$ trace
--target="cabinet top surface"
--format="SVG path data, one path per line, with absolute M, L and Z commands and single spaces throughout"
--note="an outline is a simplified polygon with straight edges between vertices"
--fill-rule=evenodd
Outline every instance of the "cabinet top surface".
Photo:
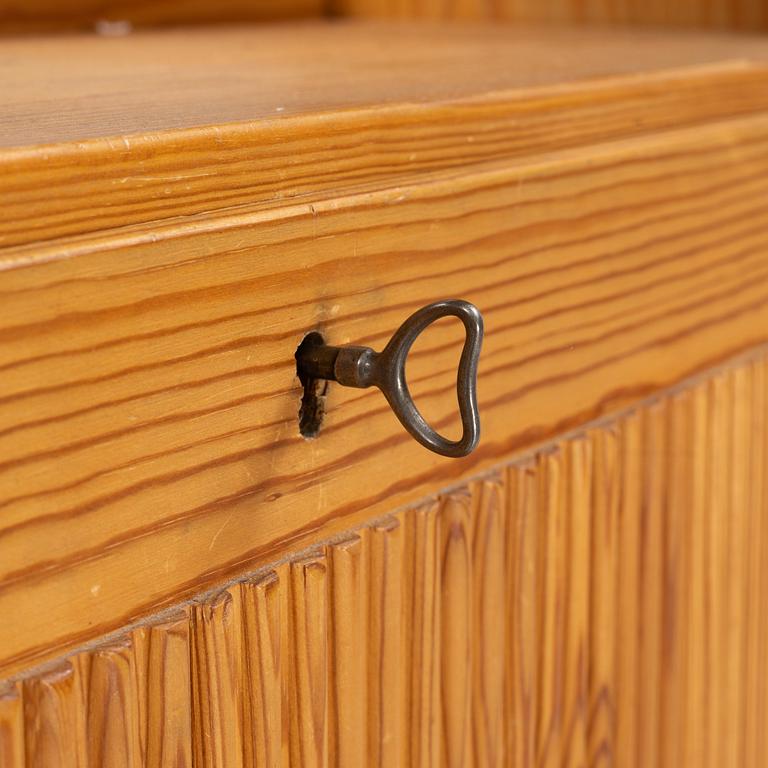
M 277 120 L 287 116 L 400 103 L 421 104 L 619 76 L 627 76 L 727 62 L 767 61 L 768 42 L 757 37 L 635 30 L 428 25 L 346 22 L 310 22 L 306 23 L 136 32 L 122 37 L 75 35 L 5 39 L 0 48 L 0 90 L 3 94 L 3 115 L 0 125 L 0 147 L 11 148 L 176 130 L 229 123 Z

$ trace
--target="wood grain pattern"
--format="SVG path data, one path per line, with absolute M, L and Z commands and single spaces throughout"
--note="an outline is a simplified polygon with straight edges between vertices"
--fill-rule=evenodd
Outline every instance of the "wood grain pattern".
M 403 568 L 404 540 L 403 527 L 394 517 L 364 529 L 362 534 L 366 556 L 367 574 L 364 585 L 367 589 L 366 624 L 368 631 L 366 645 L 367 670 L 366 675 L 366 746 L 369 764 L 380 768 L 399 763 L 404 747 L 403 735 L 407 724 L 401 704 L 403 693 L 410 681 L 406 676 L 405 658 L 406 648 L 401 635 L 390 630 L 401 622 L 405 596 L 402 584 L 391 578 L 391 573 L 401 573 Z
M 18 765 L 37 766 L 166 766 L 191 767 L 191 681 L 199 679 L 190 675 L 189 625 L 185 611 L 181 617 L 144 627 L 90 651 L 76 655 L 61 665 L 24 682 L 24 697 L 26 757 Z
M 620 460 L 618 431 L 614 427 L 594 432 L 592 441 L 593 461 L 591 469 L 594 486 L 604 490 L 599 494 L 594 495 L 590 510 L 591 518 L 590 527 L 591 587 L 589 609 L 587 684 L 588 690 L 594 692 L 588 704 L 587 716 L 589 725 L 586 736 L 588 753 L 593 756 L 595 766 L 608 766 L 613 761 L 621 765 L 621 755 L 612 747 L 618 731 L 616 710 L 619 705 L 619 697 L 608 693 L 617 680 L 619 657 L 624 651 L 618 640 L 617 581 L 619 529 L 619 501 L 622 494 L 630 493 L 631 480 L 625 477 L 619 482 L 618 469 Z M 670 449 L 675 456 L 678 446 L 673 444 Z
M 326 765 L 328 760 L 329 726 L 341 725 L 330 720 L 328 709 L 329 665 L 328 565 L 322 553 L 306 557 L 290 564 L 287 569 L 290 590 L 287 614 L 290 649 L 288 659 L 288 704 L 290 744 L 288 753 L 291 764 L 312 767 Z
M 286 635 L 285 624 L 281 619 L 282 594 L 276 573 L 269 573 L 254 580 L 245 582 L 241 585 L 244 615 L 244 646 L 247 651 L 246 659 L 248 672 L 246 721 L 249 725 L 250 736 L 246 744 L 246 763 L 274 768 L 281 765 L 282 746 L 288 739 L 288 722 L 282 713 L 288 710 L 283 688 L 281 684 L 283 665 L 287 650 L 283 645 L 283 639 Z
M 25 738 L 27 765 L 80 766 L 79 756 L 100 746 L 84 729 L 97 728 L 114 750 L 91 756 L 90 765 L 119 765 L 126 745 L 156 743 L 161 730 L 166 744 L 188 745 L 191 721 L 204 746 L 194 765 L 357 765 L 638 766 L 759 767 L 764 761 L 768 705 L 764 673 L 768 646 L 768 545 L 765 534 L 768 517 L 768 353 L 764 353 L 507 464 L 446 493 L 202 600 L 189 611 L 70 657 L 50 672 L 30 673 L 2 700 L 4 750 Z M 159 705 L 170 695 L 176 715 L 159 722 L 132 692 L 144 690 Z M 149 636 L 155 664 L 138 663 Z M 19 688 L 24 694 L 25 729 L 19 730 Z M 169 664 L 180 687 L 168 688 Z M 173 765 L 191 765 L 186 756 Z
M 9 768 L 25 768 L 25 745 L 23 704 L 19 685 L 0 685 L 0 765 Z
M 135 718 L 138 711 L 135 660 L 132 647 L 127 640 L 100 648 L 89 655 L 87 675 L 88 686 L 86 740 L 88 765 L 111 766 L 115 768 L 130 768 L 138 763 L 140 751 L 140 732 Z
M 133 230 L 133 236 L 153 237 L 161 220 L 177 225 L 179 216 L 195 216 L 190 226 L 235 212 L 261 210 L 414 181 L 479 163 L 515 160 L 533 155 L 766 111 L 768 42 L 730 36 L 653 34 L 644 37 L 621 32 L 396 25 L 362 23 L 148 33 L 113 41 L 60 37 L 41 40 L 37 67 L 29 67 L 27 41 L 4 41 L 0 83 L 5 98 L 0 150 L 0 246 L 37 245 L 0 254 L 3 266 L 36 257 L 41 241 L 144 223 L 150 230 Z M 94 65 L 102 75 L 94 83 Z
M 623 24 L 765 31 L 768 27 L 768 3 L 764 0 L 636 0 L 586 0 L 463 0 L 331 0 L 331 8 L 336 14 L 369 18 L 390 18 L 476 20 L 494 19 L 501 21 L 532 22 Z
M 588 81 L 628 75 L 660 73 L 753 61 L 764 66 L 768 60 L 768 43 L 763 38 L 710 33 L 685 35 L 664 31 L 643 35 L 625 31 L 531 28 L 517 29 L 494 25 L 469 26 L 350 22 L 311 22 L 260 26 L 232 26 L 139 32 L 128 37 L 106 40 L 81 34 L 5 40 L 0 74 L 5 100 L 0 147 L 26 149 L 44 167 L 45 152 L 67 149 L 90 139 L 111 139 L 117 146 L 148 133 L 165 144 L 176 131 L 241 123 L 241 128 L 264 128 L 253 123 L 273 120 L 273 143 L 280 138 L 282 118 L 323 113 L 333 122 L 342 118 L 341 110 L 441 103 L 548 86 L 590 88 Z M 94 66 L 99 68 L 99 79 L 93 79 Z M 60 148 L 39 145 L 67 144 Z
M 331 724 L 328 728 L 328 762 L 332 765 L 355 767 L 366 764 L 367 754 L 366 724 L 367 674 L 368 659 L 362 651 L 367 645 L 366 597 L 363 544 L 358 536 L 333 546 L 329 554 L 331 592 L 329 606 L 329 663 L 328 716 Z
M 0 0 L 0 33 L 34 33 L 69 30 L 83 30 L 111 36 L 129 34 L 133 26 L 150 26 L 174 24 L 198 24 L 247 21 L 266 21 L 278 19 L 293 19 L 320 15 L 326 9 L 323 0 L 218 0 L 214 3 L 197 0 L 159 0 L 152 2 L 145 0 L 25 0 L 21 3 L 10 0 Z
M 139 701 L 135 714 L 143 763 L 146 768 L 159 768 L 172 765 L 176 768 L 190 768 L 192 764 L 192 723 L 189 714 L 189 703 L 191 699 L 190 644 L 190 631 L 189 610 L 185 608 L 176 614 L 152 625 L 139 627 L 132 634 L 132 642 L 135 650 L 136 682 Z
M 23 689 L 25 724 L 25 748 L 27 764 L 33 766 L 55 765 L 80 767 L 88 765 L 89 744 L 87 726 L 88 715 L 87 674 L 88 654 L 83 654 L 25 682 Z
M 408 502 L 572 426 L 621 406 L 766 340 L 768 321 L 765 209 L 768 151 L 766 118 L 757 116 L 539 157 L 526 164 L 495 163 L 450 177 L 263 214 L 238 215 L 207 228 L 157 229 L 153 241 L 124 235 L 38 250 L 38 258 L 4 272 L 2 291 L 0 439 L 0 609 L 15 620 L 0 626 L 0 668 L 9 671 L 124 625 L 217 582 Z M 485 312 L 487 333 L 479 377 L 485 436 L 477 453 L 462 462 L 443 461 L 409 440 L 377 392 L 332 389 L 324 431 L 314 443 L 301 439 L 296 423 L 299 395 L 292 354 L 305 332 L 319 327 L 331 342 L 381 345 L 411 310 L 448 294 L 468 298 Z M 441 323 L 416 347 L 408 365 L 416 400 L 442 430 L 455 426 L 454 381 L 459 329 Z
M 245 709 L 244 665 L 241 593 L 236 587 L 219 595 L 215 599 L 194 608 L 194 657 L 195 671 L 193 735 L 195 750 L 195 765 L 215 768 L 240 765 L 245 753 L 246 730 Z
M 504 614 L 499 615 L 498 607 L 506 604 L 508 596 L 505 557 L 506 521 L 503 491 L 496 482 L 486 481 L 479 484 L 476 492 L 472 497 L 473 507 L 470 516 L 472 527 L 470 541 L 472 548 L 471 559 L 473 591 L 472 614 L 468 623 L 475 631 L 470 632 L 471 650 L 471 699 L 472 727 L 468 729 L 468 736 L 472 741 L 471 753 L 475 765 L 494 767 L 505 765 L 506 743 L 510 724 L 505 720 L 505 666 L 507 646 L 510 642 Z
M 438 502 L 430 502 L 404 520 L 404 576 L 403 617 L 407 617 L 403 630 L 404 649 L 402 655 L 403 670 L 404 720 L 401 760 L 402 764 L 433 766 L 439 764 L 442 716 L 440 704 L 440 638 L 439 610 L 441 605 L 438 512 Z
M 433 743 L 443 754 L 432 763 L 424 761 L 425 764 L 456 766 L 471 765 L 472 743 L 470 731 L 472 657 L 471 648 L 472 609 L 471 578 L 470 503 L 469 495 L 456 492 L 446 500 L 440 514 L 439 569 L 439 586 L 434 590 L 440 599 L 436 623 L 439 628 L 439 659 L 440 703 L 442 740 L 437 736 Z

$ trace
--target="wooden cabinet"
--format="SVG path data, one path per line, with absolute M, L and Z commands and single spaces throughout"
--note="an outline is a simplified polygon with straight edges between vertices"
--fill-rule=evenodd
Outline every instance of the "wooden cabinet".
M 0 81 L 7 96 L 0 140 L 0 680 L 0 766 L 25 766 L 761 766 L 766 749 L 768 640 L 768 41 L 713 35 L 316 22 L 270 26 L 139 32 L 120 38 L 68 36 L 3 40 Z M 320 436 L 310 442 L 299 435 L 295 352 L 306 333 L 319 330 L 330 343 L 381 346 L 412 310 L 442 297 L 470 299 L 486 316 L 478 387 L 483 431 L 479 449 L 462 460 L 446 459 L 424 450 L 403 430 L 379 392 L 329 386 Z M 442 320 L 419 339 L 408 361 L 408 381 L 425 416 L 449 435 L 459 430 L 454 388 L 462 328 Z

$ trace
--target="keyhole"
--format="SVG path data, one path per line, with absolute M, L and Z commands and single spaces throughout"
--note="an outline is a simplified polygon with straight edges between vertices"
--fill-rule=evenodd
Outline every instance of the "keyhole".
M 329 383 L 327 380 L 309 377 L 300 372 L 297 362 L 297 372 L 303 391 L 298 416 L 300 433 L 304 438 L 312 439 L 318 436 L 325 414 L 325 405 Z M 302 354 L 312 347 L 320 346 L 325 343 L 322 335 L 318 332 L 310 332 L 302 341 L 296 350 L 295 357 L 297 361 Z

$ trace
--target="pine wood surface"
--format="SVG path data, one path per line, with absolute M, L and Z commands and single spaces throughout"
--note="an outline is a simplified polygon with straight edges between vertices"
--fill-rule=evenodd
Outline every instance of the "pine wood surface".
M 104 30 L 106 34 L 121 34 L 133 27 L 179 24 L 218 24 L 228 22 L 254 21 L 263 22 L 278 19 L 293 19 L 320 15 L 327 11 L 324 0 L 217 0 L 213 3 L 202 0 L 72 0 L 0 0 L 0 34 L 34 34 L 78 30 Z
M 0 697 L 0 753 L 8 766 L 353 766 L 569 766 L 760 768 L 765 760 L 768 711 L 768 352 L 763 352 L 570 436 L 420 503 L 257 574 L 12 682 Z
M 592 30 L 476 25 L 463 26 L 372 23 L 312 22 L 145 31 L 117 38 L 78 34 L 3 40 L 2 71 L 4 106 L 2 147 L 20 147 L 184 129 L 345 109 L 407 103 L 424 104 L 509 90 L 578 82 L 601 77 L 627 75 L 735 61 L 768 60 L 768 42 L 759 36 Z
M 757 116 L 531 158 L 527 162 L 490 164 L 387 189 L 286 208 L 38 247 L 34 257 L 3 272 L 0 425 L 0 614 L 14 618 L 0 625 L 0 666 L 6 673 L 125 624 L 205 587 L 420 497 L 476 470 L 767 340 L 765 191 L 768 119 Z M 422 449 L 404 432 L 378 392 L 332 389 L 321 438 L 308 443 L 297 434 L 299 392 L 292 356 L 304 333 L 319 327 L 331 343 L 361 343 L 380 347 L 411 310 L 446 295 L 471 299 L 485 312 L 487 335 L 479 374 L 484 437 L 477 452 L 463 461 L 444 460 Z M 417 402 L 440 429 L 458 429 L 453 381 L 460 340 L 455 325 L 439 325 L 414 348 L 408 373 Z
M 764 0 L 622 0 L 618 2 L 614 0 L 330 0 L 331 11 L 339 15 L 365 18 L 484 20 L 547 23 L 585 23 L 651 25 L 659 27 L 680 27 L 764 31 L 768 29 L 768 2 Z
M 466 165 L 591 144 L 764 111 L 768 97 L 768 41 L 746 37 L 585 30 L 352 23 L 327 23 L 145 32 L 114 40 L 80 35 L 3 41 L 0 82 L 4 98 L 0 145 L 0 246 L 33 245 L 52 238 L 245 207 L 268 207 L 392 183 Z
M 0 371 L 0 611 L 15 618 L 0 625 L 0 671 L 9 673 L 135 620 L 232 576 L 415 499 L 597 415 L 605 413 L 765 341 L 768 314 L 765 273 L 766 69 L 751 63 L 692 65 L 764 50 L 761 44 L 718 38 L 588 36 L 570 49 L 561 44 L 574 36 L 522 39 L 480 28 L 446 35 L 442 29 L 406 33 L 432 46 L 432 54 L 404 54 L 401 78 L 388 71 L 381 27 L 311 26 L 286 30 L 259 55 L 274 63 L 269 87 L 294 99 L 291 118 L 190 129 L 170 123 L 160 132 L 5 151 L 2 231 L 14 244 L 1 250 Z M 485 435 L 479 452 L 461 463 L 438 459 L 410 441 L 377 393 L 332 390 L 321 439 L 310 443 L 299 438 L 293 352 L 306 331 L 321 329 L 331 342 L 380 345 L 417 306 L 448 295 L 474 300 L 486 315 L 487 336 L 479 383 Z M 457 428 L 452 380 L 460 341 L 455 327 L 439 325 L 415 348 L 408 372 L 420 405 L 441 429 Z M 88 81 L 67 38 L 49 42 L 76 90 Z M 130 48 L 174 39 L 186 63 L 206 59 L 178 33 L 121 40 Z M 337 45 L 362 66 L 347 67 L 370 91 L 343 82 L 325 89 L 341 62 L 329 54 Z M 284 61 L 311 39 L 317 89 L 294 89 L 307 73 L 309 56 L 293 70 Z M 254 42 L 254 30 L 215 32 L 221 51 Z M 494 70 L 502 56 L 525 56 L 539 50 L 526 69 Z M 25 119 L 44 131 L 44 114 L 62 113 L 43 99 Z M 181 67 L 165 69 L 150 58 L 148 63 L 181 93 Z M 488 50 L 484 66 L 472 71 L 457 53 Z M 125 93 L 93 112 L 93 125 L 110 118 Z M 128 60 L 105 58 L 104 83 Z M 201 182 L 184 179 L 183 163 L 194 163 Z M 214 136 L 225 136 L 226 152 L 211 149 Z M 139 100 L 126 115 L 153 111 Z M 75 116 L 94 103 L 72 100 Z M 222 103 L 239 103 L 224 83 Z M 180 100 L 194 105 L 202 92 L 193 90 Z M 554 85 L 563 76 L 595 79 Z

